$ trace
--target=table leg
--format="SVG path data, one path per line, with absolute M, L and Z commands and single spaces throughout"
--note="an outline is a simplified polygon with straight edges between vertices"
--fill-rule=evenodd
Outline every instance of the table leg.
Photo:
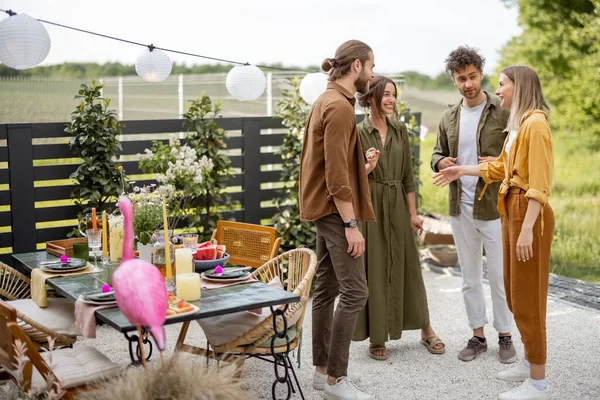
M 125 331 L 124 335 L 128 341 L 129 351 L 130 358 L 133 365 L 138 365 L 142 363 L 141 358 L 141 354 L 139 342 L 139 336 L 134 333 L 130 336 Z M 146 361 L 149 361 L 151 357 L 153 348 L 152 342 L 151 342 L 145 329 L 142 329 L 143 335 L 142 341 L 144 345 L 148 345 L 148 349 L 147 354 Z M 134 345 L 135 347 L 135 353 L 134 350 Z
M 276 400 L 276 389 L 278 384 L 284 385 L 285 383 L 287 391 L 286 400 L 290 399 L 292 392 L 295 392 L 291 378 L 287 370 L 292 370 L 299 391 L 302 399 L 304 400 L 303 393 L 295 373 L 293 366 L 290 361 L 289 357 L 290 347 L 290 342 L 287 336 L 287 320 L 285 316 L 288 307 L 287 305 L 282 309 L 271 307 L 273 319 L 273 328 L 275 333 L 271 340 L 271 354 L 274 359 L 274 370 L 276 378 L 272 386 L 272 396 L 273 400 Z M 286 350 L 282 353 L 275 353 L 275 342 L 276 338 L 285 339 L 286 343 Z M 279 330 L 277 326 L 277 318 L 280 317 L 283 322 L 283 329 Z M 279 367 L 283 367 L 283 374 L 280 374 Z

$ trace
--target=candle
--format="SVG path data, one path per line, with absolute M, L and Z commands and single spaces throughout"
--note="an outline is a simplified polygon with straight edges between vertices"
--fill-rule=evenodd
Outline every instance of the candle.
M 108 254 L 108 244 L 107 246 L 108 231 L 107 218 L 106 211 L 103 211 L 102 214 L 102 256 L 107 258 Z
M 123 227 L 123 219 L 118 217 L 112 217 L 109 223 L 110 231 L 109 235 L 110 241 L 110 258 L 111 262 L 120 261 L 122 257 L 123 245 L 124 232 Z
M 192 253 L 190 248 L 179 248 L 175 250 L 175 257 L 176 275 L 178 276 L 185 273 L 193 273 L 192 262 Z
M 92 208 L 92 227 L 93 229 L 97 229 L 97 221 L 96 212 L 96 208 Z
M 166 269 L 166 277 L 170 279 L 173 275 L 171 266 L 170 251 L 170 239 L 168 233 L 168 227 L 166 207 L 166 199 L 164 194 L 162 197 L 163 214 L 164 232 L 165 253 Z
M 176 284 L 177 297 L 186 301 L 193 301 L 201 299 L 201 294 L 200 275 L 197 273 L 186 273 L 177 275 Z

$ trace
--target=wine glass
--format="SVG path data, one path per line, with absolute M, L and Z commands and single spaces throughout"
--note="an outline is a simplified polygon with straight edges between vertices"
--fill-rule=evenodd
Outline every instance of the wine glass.
M 87 229 L 86 233 L 88 240 L 88 246 L 92 249 L 92 253 L 96 261 L 99 257 L 100 250 L 102 237 L 102 228 L 93 228 L 91 229 Z

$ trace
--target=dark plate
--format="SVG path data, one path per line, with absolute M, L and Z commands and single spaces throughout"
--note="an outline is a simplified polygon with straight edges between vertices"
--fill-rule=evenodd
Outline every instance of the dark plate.
M 247 271 L 243 271 L 227 272 L 227 269 L 224 269 L 222 274 L 215 274 L 214 269 L 213 270 L 207 271 L 204 273 L 206 277 L 213 279 L 236 279 L 249 276 L 251 272 Z
M 84 299 L 96 302 L 114 302 L 115 298 L 114 293 L 109 294 L 105 293 L 99 293 L 95 292 L 97 293 L 88 293 L 84 295 Z
M 54 264 L 46 265 L 45 268 L 53 270 L 61 271 L 62 270 L 68 270 L 80 268 L 86 265 L 88 263 L 84 260 L 71 258 L 67 264 Z

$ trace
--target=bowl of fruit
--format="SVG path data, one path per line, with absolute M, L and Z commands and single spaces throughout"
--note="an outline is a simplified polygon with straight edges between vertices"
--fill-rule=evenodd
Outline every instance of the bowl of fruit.
M 196 272 L 202 272 L 213 269 L 218 266 L 224 267 L 227 263 L 230 257 L 230 256 L 226 251 L 226 245 L 219 245 L 215 240 L 210 241 L 198 244 L 197 250 L 195 254 L 193 254 Z

